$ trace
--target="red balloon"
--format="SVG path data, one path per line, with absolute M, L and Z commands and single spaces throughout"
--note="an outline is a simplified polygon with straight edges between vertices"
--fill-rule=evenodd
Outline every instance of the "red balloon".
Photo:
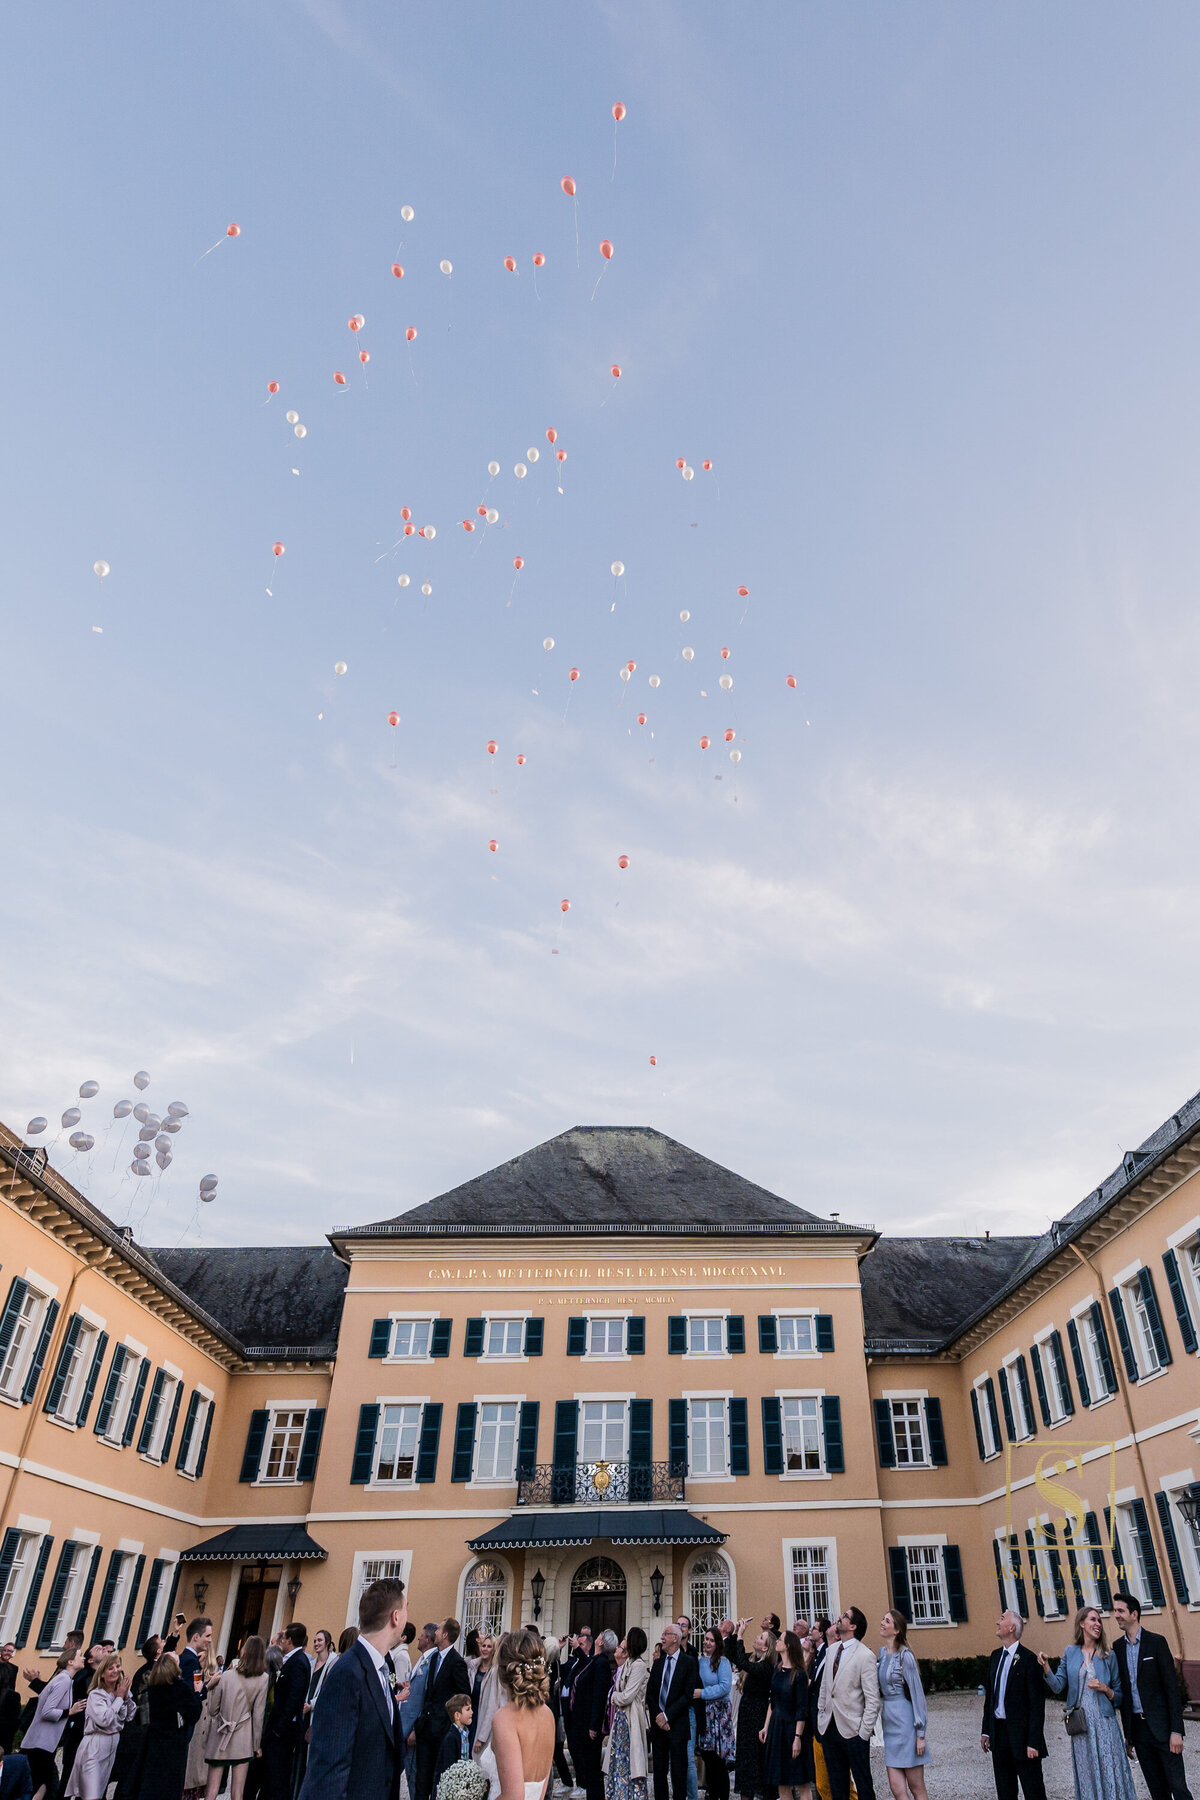
M 276 394 L 279 390 L 279 383 L 276 381 L 272 381 L 268 383 L 268 390 L 269 394 Z
M 488 754 L 493 755 L 497 752 L 498 746 L 495 740 L 489 740 L 486 747 Z
M 560 910 L 565 914 L 570 910 L 571 902 L 565 898 L 560 902 Z
M 793 675 L 788 675 L 786 678 L 786 684 L 790 689 L 795 689 L 797 685 L 796 677 Z
M 657 1066 L 657 1059 L 656 1055 L 650 1055 L 649 1062 L 651 1066 Z
M 349 318 L 348 327 L 351 331 L 356 332 L 360 329 L 359 322 L 357 316 Z
M 569 177 L 564 177 L 561 181 L 562 191 L 568 196 L 573 198 L 576 194 L 576 184 L 573 178 Z
M 557 430 L 552 427 L 547 429 L 546 434 L 547 441 L 552 445 L 557 441 Z
M 599 248 L 601 256 L 606 260 L 611 260 L 613 253 L 613 246 L 610 240 L 605 239 L 601 241 Z
M 397 262 L 392 264 L 392 272 L 395 278 L 403 278 L 404 272 L 402 265 Z
M 365 365 L 370 359 L 370 353 L 364 349 L 359 351 L 358 355 L 361 364 Z
M 706 736 L 701 736 L 699 742 L 699 746 L 702 750 L 706 750 L 710 744 L 710 739 Z
M 637 714 L 637 723 L 644 726 L 647 721 L 647 716 L 644 712 Z
M 713 466 L 711 460 L 705 460 L 702 464 L 702 469 L 707 472 L 711 471 Z
M 724 735 L 724 739 L 726 742 L 730 742 L 734 739 L 735 733 L 734 728 L 726 728 Z
M 676 465 L 677 469 L 682 470 L 686 465 L 686 459 L 682 458 L 676 458 Z
M 556 453 L 557 460 L 561 463 L 566 462 L 568 453 L 563 449 L 559 449 Z
M 625 119 L 627 110 L 624 103 L 618 102 L 612 106 L 612 115 L 615 121 L 619 123 Z
M 517 766 L 524 766 L 527 759 L 524 753 L 519 753 L 516 758 Z
M 426 534 L 424 529 L 426 528 L 422 527 L 418 529 L 418 534 L 424 538 Z
M 475 526 L 473 521 L 469 520 L 464 520 L 462 523 L 464 531 L 469 533 L 473 533 Z
M 545 258 L 544 254 L 539 252 L 533 255 L 533 265 L 537 268 L 543 267 L 545 263 Z
M 393 727 L 397 726 L 400 721 L 400 716 L 397 712 L 393 711 L 388 713 L 387 718 L 389 725 Z
M 629 857 L 626 855 L 622 855 L 618 857 L 618 867 L 623 870 L 629 866 Z
M 620 365 L 615 364 L 611 366 L 610 372 L 614 379 L 620 379 L 622 372 L 622 370 Z
M 516 571 L 519 572 L 524 568 L 524 561 L 523 557 L 518 556 L 513 559 L 513 566 Z
M 410 536 L 415 533 L 416 529 L 410 522 L 404 526 L 404 536 Z
M 239 225 L 235 223 L 231 223 L 227 228 L 227 237 L 232 238 L 238 237 L 241 233 L 241 229 Z
M 722 659 L 728 660 L 730 656 L 730 651 L 728 647 L 722 647 L 720 654 L 721 654 Z
M 336 384 L 344 387 L 346 384 L 346 378 L 344 373 L 340 371 L 335 371 L 334 378 Z
M 408 342 L 410 343 L 415 340 L 418 334 L 416 328 L 412 327 L 408 327 L 406 330 L 406 337 Z
M 633 660 L 628 660 L 626 666 L 627 671 L 632 674 L 636 669 L 636 662 Z
M 481 504 L 477 508 L 477 515 L 481 517 L 486 517 L 487 507 Z
M 283 543 L 276 541 L 273 546 L 273 554 L 278 557 L 285 553 L 285 547 Z
M 516 272 L 516 261 L 511 255 L 504 258 L 504 266 L 508 272 Z
M 737 589 L 738 596 L 744 598 L 748 596 L 749 592 L 748 586 L 740 585 Z
M 579 679 L 580 672 L 577 667 L 573 667 L 569 672 L 569 678 L 572 683 Z
M 488 847 L 490 852 L 495 852 L 498 850 L 498 841 L 494 839 L 490 839 Z
M 401 514 L 402 520 L 406 522 L 411 519 L 411 509 L 406 506 L 401 508 Z

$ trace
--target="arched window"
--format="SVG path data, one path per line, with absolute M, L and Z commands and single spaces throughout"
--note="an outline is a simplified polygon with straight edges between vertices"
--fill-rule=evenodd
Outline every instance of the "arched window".
M 698 1644 L 702 1632 L 710 1627 L 716 1629 L 722 1619 L 731 1615 L 731 1581 L 728 1563 L 720 1553 L 710 1552 L 699 1556 L 692 1566 L 689 1579 L 689 1613 L 692 1623 L 693 1640 Z
M 506 1594 L 507 1585 L 504 1570 L 499 1564 L 487 1561 L 479 1561 L 469 1571 L 464 1587 L 462 1627 L 464 1636 L 472 1627 L 484 1635 L 495 1637 L 500 1635 L 504 1629 Z
M 571 1584 L 571 1594 L 598 1592 L 613 1592 L 626 1593 L 626 1579 L 623 1571 L 618 1564 L 609 1558 L 598 1556 L 585 1561 L 576 1571 Z

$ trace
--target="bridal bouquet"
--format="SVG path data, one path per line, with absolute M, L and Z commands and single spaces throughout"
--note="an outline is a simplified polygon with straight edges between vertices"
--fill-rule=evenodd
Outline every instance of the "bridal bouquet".
M 471 1760 L 463 1759 L 453 1764 L 441 1776 L 437 1789 L 436 1800 L 487 1800 L 490 1782 L 478 1764 Z

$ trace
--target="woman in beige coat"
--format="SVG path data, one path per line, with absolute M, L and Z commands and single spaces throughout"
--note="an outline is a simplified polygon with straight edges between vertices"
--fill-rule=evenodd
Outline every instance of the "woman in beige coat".
M 236 1669 L 227 1669 L 209 1693 L 206 1711 L 195 1735 L 204 1734 L 204 1756 L 208 1768 L 205 1800 L 216 1800 L 226 1766 L 230 1769 L 229 1800 L 242 1800 L 249 1763 L 260 1755 L 268 1680 L 264 1642 L 260 1636 L 250 1636 L 242 1645 Z
M 646 1800 L 648 1775 L 646 1695 L 650 1670 L 643 1659 L 647 1644 L 646 1636 L 639 1626 L 630 1628 L 616 1651 L 617 1673 L 610 1696 L 612 1726 L 605 1743 L 602 1761 L 605 1778 L 606 1800 Z

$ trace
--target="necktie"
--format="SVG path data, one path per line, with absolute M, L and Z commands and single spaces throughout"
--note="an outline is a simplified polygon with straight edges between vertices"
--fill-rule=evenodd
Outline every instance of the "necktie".
M 662 1684 L 661 1701 L 665 1701 L 669 1694 L 674 1672 L 675 1655 L 668 1657 L 664 1683 Z
M 1001 1700 L 1004 1678 L 1009 1654 L 1007 1649 L 1003 1649 L 1000 1658 L 997 1669 L 996 1686 L 994 1704 L 998 1705 Z
M 831 1679 L 831 1689 L 836 1680 L 836 1676 L 845 1645 L 839 1644 L 835 1658 Z

